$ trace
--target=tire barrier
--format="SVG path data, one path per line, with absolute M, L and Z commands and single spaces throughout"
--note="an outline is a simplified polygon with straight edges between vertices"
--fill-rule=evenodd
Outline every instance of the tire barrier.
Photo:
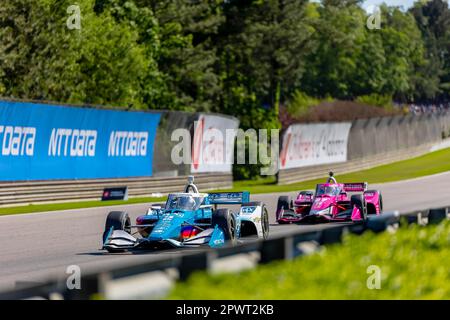
M 279 260 L 289 260 L 318 250 L 321 245 L 341 242 L 343 233 L 350 232 L 358 235 L 370 230 L 376 232 L 380 232 L 397 227 L 402 224 L 434 224 L 449 218 L 450 207 L 419 210 L 404 213 L 388 212 L 376 217 L 371 217 L 363 224 L 356 224 L 317 226 L 313 229 L 294 231 L 266 240 L 256 240 L 233 247 L 228 246 L 215 249 L 204 249 L 193 253 L 188 250 L 176 254 L 169 258 L 162 258 L 156 261 L 153 256 L 147 262 L 145 258 L 127 265 L 121 264 L 96 270 L 92 270 L 81 278 L 81 290 L 68 290 L 66 286 L 66 279 L 52 279 L 46 283 L 34 285 L 0 293 L 0 300 L 35 299 L 91 299 L 95 298 L 116 299 L 135 299 L 139 298 L 156 299 L 165 297 L 177 281 L 184 281 L 193 273 L 198 271 L 217 272 L 237 272 L 255 267 L 259 264 L 264 264 Z M 137 279 L 145 290 L 136 292 L 135 284 Z

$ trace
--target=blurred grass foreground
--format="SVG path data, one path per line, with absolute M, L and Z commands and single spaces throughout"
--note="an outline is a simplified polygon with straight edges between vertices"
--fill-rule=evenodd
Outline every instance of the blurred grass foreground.
M 405 226 L 396 231 L 376 235 L 368 232 L 361 236 L 351 235 L 344 236 L 343 244 L 324 246 L 320 252 L 290 261 L 276 262 L 237 274 L 210 275 L 203 273 L 194 274 L 187 282 L 178 284 L 170 296 L 171 299 L 281 299 L 356 299 L 450 299 L 450 223 L 447 221 L 439 225 L 426 227 L 420 226 Z M 374 269 L 381 271 L 379 289 L 368 289 L 376 283 Z

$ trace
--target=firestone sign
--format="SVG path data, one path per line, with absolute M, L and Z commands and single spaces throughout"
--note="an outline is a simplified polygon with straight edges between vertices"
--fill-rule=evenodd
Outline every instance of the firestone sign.
M 221 116 L 207 115 L 202 114 L 196 122 L 194 128 L 192 155 L 191 173 L 218 172 L 231 172 L 234 154 L 234 141 L 239 124 L 238 120 Z
M 283 137 L 283 147 L 280 156 L 280 163 L 281 169 L 295 168 L 323 164 L 344 162 L 347 161 L 347 146 L 351 123 L 332 123 L 330 124 L 295 124 L 290 126 L 286 131 Z

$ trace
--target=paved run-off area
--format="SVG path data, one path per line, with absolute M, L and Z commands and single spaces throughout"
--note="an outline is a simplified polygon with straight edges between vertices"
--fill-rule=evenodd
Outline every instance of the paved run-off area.
M 6 216 L 0 216 L 0 290 L 11 289 L 19 282 L 37 282 L 45 280 L 49 276 L 64 275 L 67 267 L 74 264 L 79 265 L 82 271 L 109 265 L 126 263 L 151 257 L 170 256 L 176 255 L 179 250 L 148 252 L 136 254 L 129 253 L 110 255 L 99 250 L 106 216 L 109 210 L 123 210 L 129 212 L 132 219 L 146 211 L 148 204 L 137 204 L 119 207 L 106 207 Z M 416 179 L 368 186 L 372 189 L 379 189 L 383 193 L 385 212 L 394 210 L 405 211 L 450 205 L 450 199 L 447 195 L 450 189 L 450 172 Z M 279 194 L 259 194 L 252 196 L 252 200 L 260 200 L 267 204 L 271 218 L 271 235 L 279 234 L 288 230 L 304 228 L 312 228 L 316 226 L 300 226 L 296 225 L 280 226 L 273 224 L 276 204 Z

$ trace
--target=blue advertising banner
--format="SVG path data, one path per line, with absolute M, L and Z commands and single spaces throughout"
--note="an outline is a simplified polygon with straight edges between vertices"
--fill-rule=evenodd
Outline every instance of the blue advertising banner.
M 111 178 L 145 176 L 152 176 L 153 148 L 161 113 L 130 112 L 60 106 L 31 103 L 0 101 L 0 181 L 103 178 Z

